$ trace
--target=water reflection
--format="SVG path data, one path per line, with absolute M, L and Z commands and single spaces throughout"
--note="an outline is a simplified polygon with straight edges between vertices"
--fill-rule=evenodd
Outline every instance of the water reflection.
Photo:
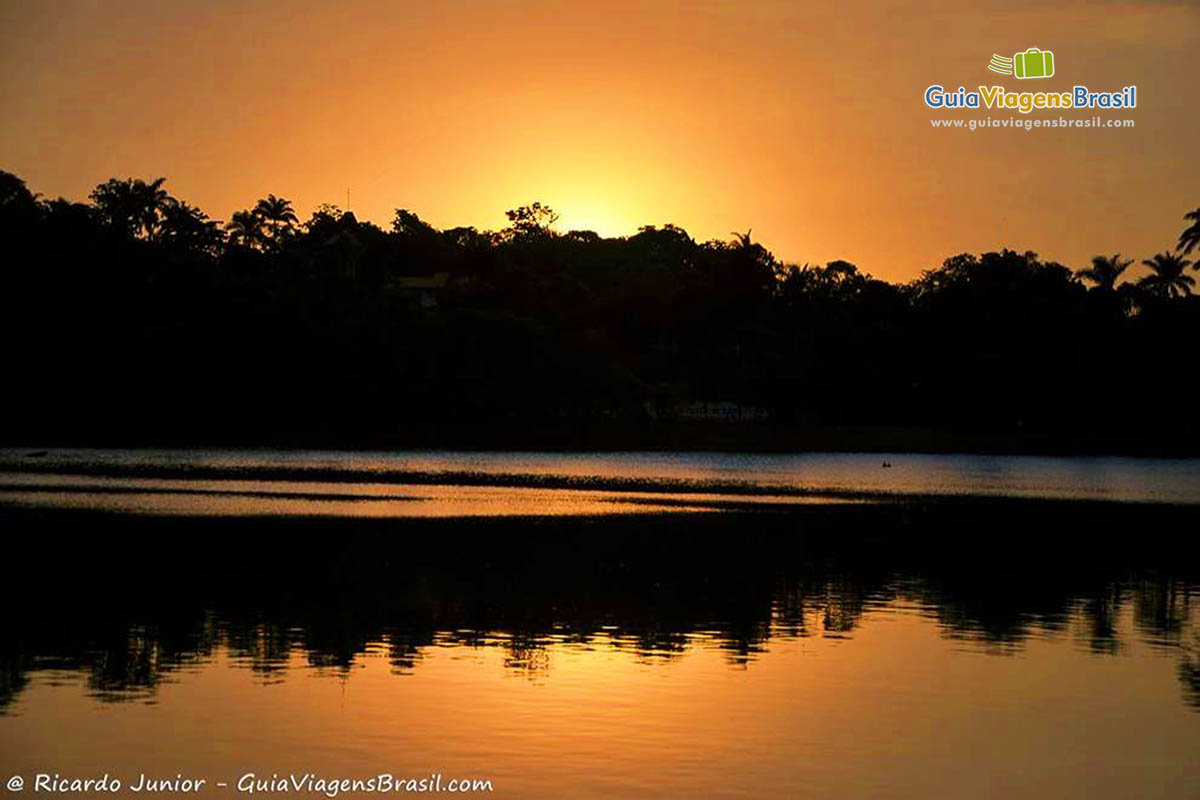
M 998 655 L 1023 653 L 1031 641 L 1067 641 L 1092 658 L 1176 660 L 1183 701 L 1200 710 L 1200 635 L 1195 547 L 1177 532 L 1194 529 L 1194 510 L 978 503 L 927 508 L 855 506 L 786 514 L 571 520 L 397 523 L 126 518 L 121 516 L 7 514 L 11 563 L 31 566 L 3 585 L 4 631 L 0 649 L 0 711 L 21 712 L 20 696 L 35 681 L 52 684 L 83 681 L 95 703 L 153 702 L 163 686 L 224 661 L 249 671 L 261 685 L 278 684 L 300 669 L 353 681 L 357 669 L 370 660 L 384 658 L 398 679 L 418 673 L 433 653 L 498 652 L 506 673 L 534 680 L 554 673 L 556 660 L 578 652 L 628 658 L 647 665 L 672 663 L 696 651 L 718 652 L 730 667 L 751 670 L 779 644 L 813 639 L 855 648 L 859 632 L 895 619 L 928 620 L 947 639 L 970 651 Z
M 164 489 L 202 489 L 209 495 L 239 495 L 246 502 L 263 493 L 294 502 L 318 498 L 377 503 L 382 498 L 415 501 L 429 499 L 416 487 L 495 488 L 542 490 L 585 490 L 601 493 L 722 493 L 744 497 L 773 494 L 781 498 L 896 495 L 979 496 L 1200 504 L 1200 459 L 1079 458 L 908 454 L 582 453 L 280 451 L 258 450 L 116 450 L 50 449 L 31 459 L 28 451 L 0 448 L 0 502 L 5 492 L 25 491 L 25 502 L 38 501 L 28 490 L 64 490 L 68 485 L 105 491 L 93 504 L 144 487 L 162 510 Z M 207 507 L 196 494 L 188 501 L 192 514 Z M 412 514 L 419 503 L 411 502 L 391 513 Z M 235 513 L 238 505 L 227 501 L 216 513 Z M 892 468 L 879 469 L 885 460 Z

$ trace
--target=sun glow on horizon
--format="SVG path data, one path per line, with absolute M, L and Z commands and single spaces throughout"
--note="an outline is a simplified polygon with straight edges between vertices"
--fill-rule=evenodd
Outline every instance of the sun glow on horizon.
M 648 223 L 636 223 L 616 208 L 598 202 L 592 203 L 576 200 L 563 202 L 563 207 L 552 206 L 559 217 L 556 227 L 560 232 L 579 231 L 592 231 L 604 238 L 626 237 L 635 234 L 640 226 Z
M 780 260 L 799 263 L 847 259 L 884 280 L 907 280 L 955 253 L 1015 248 L 1079 268 L 1097 253 L 1121 252 L 1144 257 L 1174 244 L 1181 215 L 1196 205 L 1197 161 L 1190 157 L 1200 109 L 1185 89 L 1188 61 L 1200 39 L 1195 9 L 1167 4 L 1074 6 L 1035 19 L 1020 10 L 988 12 L 987 37 L 978 36 L 982 15 L 919 0 L 901 16 L 859 0 L 847 6 L 720 2 L 683 7 L 610 4 L 588 11 L 547 0 L 517 6 L 470 2 L 436 5 L 365 0 L 346 6 L 314 6 L 283 15 L 268 3 L 239 7 L 156 4 L 120 13 L 110 4 L 67 2 L 9 12 L 0 30 L 1 168 L 22 176 L 36 192 L 79 200 L 108 178 L 167 176 L 169 191 L 223 222 L 269 193 L 288 198 L 302 215 L 323 201 L 342 205 L 349 185 L 355 215 L 388 228 L 395 208 L 407 208 L 438 228 L 503 229 L 504 211 L 539 200 L 559 213 L 558 231 L 591 230 L 604 237 L 633 235 L 643 225 L 677 224 L 700 242 L 748 228 Z M 934 132 L 921 93 L 934 81 L 974 82 L 994 51 L 1014 51 L 1028 39 L 1052 48 L 1061 63 L 1049 89 L 1064 89 L 1075 79 L 1103 87 L 1135 83 L 1155 88 L 1136 109 L 1136 128 L 1109 134 Z

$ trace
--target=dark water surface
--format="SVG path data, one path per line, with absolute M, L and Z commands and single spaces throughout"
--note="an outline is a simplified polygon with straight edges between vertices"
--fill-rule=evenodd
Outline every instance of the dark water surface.
M 503 797 L 1200 797 L 1200 510 L 1193 462 L 1018 460 L 895 456 L 882 477 L 878 455 L 781 459 L 719 456 L 653 456 L 627 470 L 617 457 L 514 456 L 500 463 L 463 455 L 369 456 L 281 463 L 279 454 L 66 455 L 5 453 L 0 519 L 5 551 L 0 644 L 0 778 L 44 772 L 66 777 L 190 775 L 209 779 L 204 797 L 238 796 L 234 785 L 245 773 L 359 778 L 377 774 L 485 778 Z M 323 490 L 338 495 L 338 511 L 305 514 Z M 415 515 L 392 510 L 442 502 L 446 513 Z M 187 497 L 224 505 L 198 513 Z

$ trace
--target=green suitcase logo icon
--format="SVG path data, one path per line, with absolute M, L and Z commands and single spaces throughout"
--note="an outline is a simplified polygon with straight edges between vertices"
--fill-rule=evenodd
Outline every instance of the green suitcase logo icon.
M 1015 53 L 1013 59 L 1015 78 L 1022 79 L 1047 78 L 1054 75 L 1054 59 L 1052 51 L 1042 51 L 1035 47 L 1031 47 L 1023 53 Z

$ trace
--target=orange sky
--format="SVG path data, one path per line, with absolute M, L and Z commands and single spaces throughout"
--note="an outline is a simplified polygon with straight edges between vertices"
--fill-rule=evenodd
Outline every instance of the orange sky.
M 408 207 L 437 226 L 502 227 L 504 210 L 537 199 L 561 212 L 560 229 L 591 228 L 607 235 L 632 233 L 640 224 L 674 222 L 702 240 L 748 229 L 783 260 L 802 262 L 847 258 L 881 278 L 906 280 L 950 254 L 1012 246 L 1078 266 L 1094 254 L 1120 251 L 1140 259 L 1174 244 L 1185 212 L 1200 205 L 1199 106 L 1193 86 L 1200 43 L 1200 8 L 1194 2 L 1078 3 L 992 2 L 965 11 L 945 2 L 694 2 L 690 3 L 426 2 L 265 3 L 19 2 L 0 0 L 0 164 L 46 195 L 83 199 L 92 186 L 112 176 L 166 177 L 172 193 L 223 219 L 271 191 L 292 199 L 303 218 L 319 202 L 344 203 L 348 186 L 355 213 L 386 226 L 395 207 Z M 1076 82 L 1107 91 L 1137 84 L 1139 107 L 1131 112 L 1103 112 L 1107 118 L 1134 118 L 1135 130 L 938 130 L 921 97 L 932 82 L 953 87 L 998 83 L 1011 90 L 1069 90 Z M 1001 78 L 985 70 L 991 54 L 1009 55 L 1032 46 L 1055 51 L 1057 75 L 1041 82 Z M 957 116 L 1019 116 L 985 109 Z

